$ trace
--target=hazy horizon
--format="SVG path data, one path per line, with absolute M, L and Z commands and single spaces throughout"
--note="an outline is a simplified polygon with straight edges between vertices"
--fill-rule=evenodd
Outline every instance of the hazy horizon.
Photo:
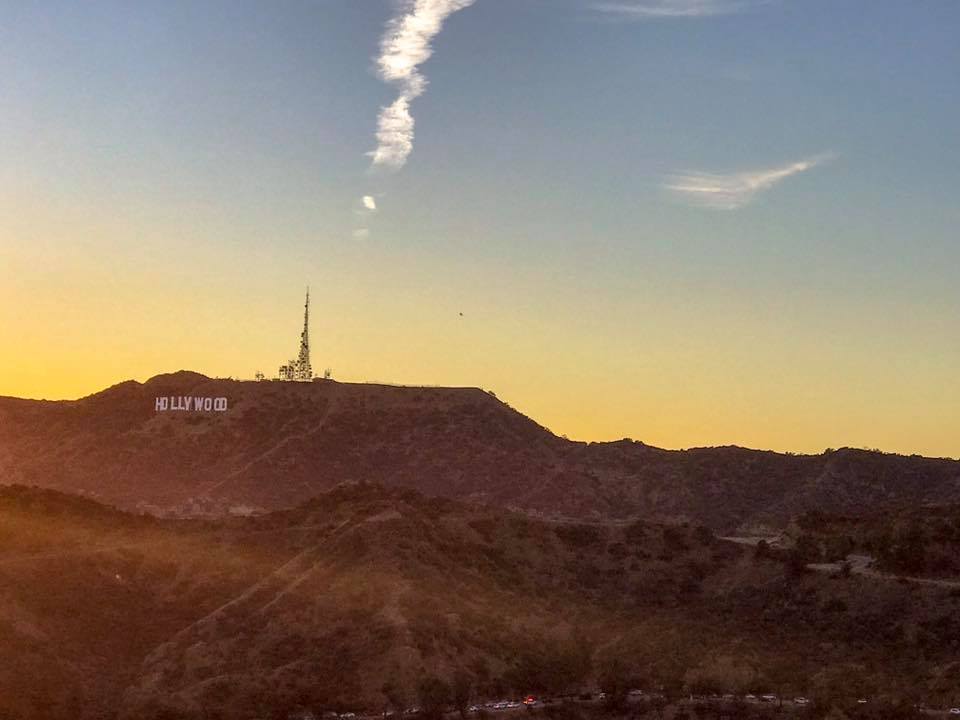
M 501 397 L 495 389 L 471 385 L 448 386 L 431 384 L 404 384 L 381 379 L 348 380 L 333 377 L 333 381 L 343 383 L 417 389 L 427 388 L 448 389 L 475 389 L 490 393 L 516 411 L 528 417 L 557 436 L 575 442 L 616 442 L 624 440 L 638 441 L 648 446 L 666 450 L 691 450 L 724 447 L 741 447 L 748 450 L 771 451 L 783 454 L 804 455 L 820 455 L 826 452 L 847 449 L 898 455 L 921 455 L 917 453 L 901 453 L 885 448 L 869 446 L 853 446 L 841 442 L 818 450 L 799 451 L 788 448 L 776 448 L 749 446 L 733 443 L 719 443 L 708 445 L 665 446 L 649 442 L 643 438 L 626 435 L 617 435 L 605 438 L 576 437 L 555 430 L 513 403 L 509 398 Z M 32 397 L 16 396 L 21 399 L 49 402 L 76 401 L 99 393 L 121 384 L 132 381 L 142 385 L 157 377 L 171 375 L 182 372 L 197 373 L 213 380 L 224 380 L 234 382 L 258 382 L 256 378 L 237 376 L 211 376 L 196 370 L 182 369 L 158 373 L 150 377 L 142 378 L 127 378 L 82 395 L 56 398 L 36 396 Z M 942 455 L 926 456 L 935 459 L 960 460 L 960 456 Z M 268 376 L 263 381 L 279 381 Z M 318 373 L 318 381 L 322 374 Z

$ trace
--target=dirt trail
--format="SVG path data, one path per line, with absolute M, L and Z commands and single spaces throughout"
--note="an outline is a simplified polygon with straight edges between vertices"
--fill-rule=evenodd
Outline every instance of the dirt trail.
M 274 589 L 276 593 L 274 599 L 284 592 L 291 582 L 295 582 L 311 570 L 316 563 L 315 555 L 349 523 L 348 519 L 339 524 L 330 534 L 315 544 L 299 552 L 268 574 L 236 596 L 179 631 L 163 644 L 173 642 L 184 636 L 191 630 L 221 615 L 230 608 L 240 604 L 260 593 Z
M 24 563 L 48 560 L 55 560 L 74 557 L 81 557 L 121 550 L 138 549 L 148 547 L 151 543 L 138 542 L 134 543 L 120 543 L 113 545 L 107 545 L 77 548 L 68 550 L 60 550 L 14 556 L 0 559 L 0 567 L 20 563 Z
M 346 520 L 332 532 L 330 536 L 311 548 L 309 556 L 303 556 L 301 565 L 296 574 L 289 572 L 284 573 L 284 578 L 287 582 L 279 589 L 269 601 L 260 608 L 259 612 L 264 613 L 276 603 L 296 589 L 307 580 L 325 558 L 314 556 L 319 550 L 327 545 L 350 520 Z M 355 529 L 355 524 L 339 535 L 342 537 Z
M 885 573 L 872 569 L 875 558 L 865 555 L 852 554 L 847 556 L 846 561 L 849 565 L 851 574 L 887 581 L 905 581 L 911 583 L 922 584 L 948 588 L 960 588 L 960 580 L 954 580 L 908 576 Z M 842 563 L 819 563 L 806 565 L 809 569 L 819 572 L 834 574 L 843 571 Z
M 292 435 L 283 435 L 282 431 L 278 433 L 281 437 L 276 443 L 242 466 L 228 474 L 224 479 L 216 482 L 204 490 L 204 494 L 208 496 L 232 481 L 240 477 L 258 463 L 275 453 L 291 442 L 305 439 L 318 433 L 325 425 L 335 407 L 339 405 L 341 391 L 335 388 L 328 398 L 327 404 L 319 419 L 315 424 L 303 431 Z
M 748 536 L 744 537 L 728 536 L 719 536 L 717 539 L 743 545 L 755 547 L 762 541 L 770 545 L 775 545 L 782 540 L 782 535 L 776 535 L 774 536 Z

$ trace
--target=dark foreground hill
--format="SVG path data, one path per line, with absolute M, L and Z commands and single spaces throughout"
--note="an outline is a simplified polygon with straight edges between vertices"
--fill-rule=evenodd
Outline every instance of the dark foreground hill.
M 475 700 L 522 693 L 562 693 L 620 677 L 627 682 L 679 692 L 772 692 L 829 699 L 891 696 L 954 704 L 960 691 L 960 591 L 871 578 L 799 573 L 775 558 L 717 539 L 704 527 L 638 523 L 604 526 L 552 522 L 371 486 L 341 487 L 294 509 L 251 518 L 166 520 L 130 515 L 84 500 L 50 491 L 11 487 L 0 492 L 0 717 L 22 719 L 286 718 L 293 709 L 374 711 L 417 703 L 416 688 L 426 677 L 467 684 Z
M 795 456 L 730 447 L 666 451 L 628 440 L 611 443 L 581 443 L 559 438 L 488 393 L 470 388 L 408 388 L 319 381 L 307 384 L 214 380 L 194 373 L 183 372 L 157 377 L 144 384 L 127 382 L 78 401 L 53 402 L 0 398 L 0 483 L 23 483 L 83 494 L 123 508 L 179 515 L 214 515 L 290 508 L 342 482 L 367 481 L 412 488 L 424 493 L 558 517 L 604 520 L 619 519 L 691 520 L 726 532 L 742 526 L 784 525 L 794 514 L 817 509 L 855 513 L 890 505 L 960 502 L 960 462 L 845 449 L 816 456 Z M 226 412 L 156 411 L 157 398 L 224 397 L 228 403 Z
M 818 511 L 805 512 L 774 544 L 774 548 L 780 540 L 787 545 L 803 544 L 811 562 L 838 562 L 850 554 L 873 558 L 872 568 L 877 571 L 934 579 L 960 577 L 960 505 L 935 506 L 917 506 L 888 509 L 883 512 L 851 517 Z

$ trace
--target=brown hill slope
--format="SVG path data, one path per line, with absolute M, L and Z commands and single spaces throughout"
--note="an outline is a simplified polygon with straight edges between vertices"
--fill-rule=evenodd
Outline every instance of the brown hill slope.
M 479 698 L 526 692 L 557 692 L 591 684 L 615 660 L 644 683 L 674 688 L 801 693 L 890 693 L 944 700 L 959 690 L 950 665 L 960 651 L 960 593 L 861 578 L 831 579 L 818 574 L 791 575 L 783 564 L 714 538 L 703 528 L 647 524 L 595 526 L 548 522 L 372 486 L 341 487 L 296 509 L 253 518 L 179 521 L 134 517 L 59 493 L 18 488 L 0 490 L 0 716 L 58 718 L 261 717 L 284 717 L 291 708 L 378 709 L 386 702 L 382 689 L 389 682 L 403 702 L 415 702 L 414 688 L 422 677 L 467 674 Z
M 861 516 L 846 516 L 820 511 L 812 511 L 799 516 L 775 545 L 803 544 L 810 562 L 829 563 L 841 562 L 850 554 L 872 559 L 871 568 L 875 571 L 928 579 L 960 577 L 960 505 L 890 507 L 880 513 L 871 513 Z
M 688 519 L 729 531 L 741 525 L 784 524 L 791 516 L 811 508 L 853 513 L 893 503 L 960 502 L 960 462 L 847 450 L 816 456 L 792 456 L 733 447 L 667 451 L 630 441 L 587 444 L 562 440 L 482 390 L 465 388 L 408 388 L 320 381 L 306 384 L 215 380 L 193 373 L 182 372 L 157 377 L 144 384 L 129 381 L 79 401 L 51 402 L 0 398 L 0 482 L 32 484 L 85 494 L 123 508 L 191 515 L 289 508 L 343 481 L 368 481 L 413 488 L 424 493 L 559 516 L 595 519 Z M 156 412 L 154 399 L 163 396 L 227 397 L 230 407 L 225 413 Z

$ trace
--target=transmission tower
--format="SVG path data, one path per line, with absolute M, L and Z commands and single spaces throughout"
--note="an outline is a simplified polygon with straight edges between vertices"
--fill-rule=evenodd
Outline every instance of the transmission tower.
M 309 314 L 310 296 L 308 287 L 306 293 L 304 312 L 304 323 L 301 335 L 300 350 L 297 358 L 280 367 L 279 372 L 279 379 L 289 381 L 313 381 L 313 375 L 310 357 L 309 332 Z

